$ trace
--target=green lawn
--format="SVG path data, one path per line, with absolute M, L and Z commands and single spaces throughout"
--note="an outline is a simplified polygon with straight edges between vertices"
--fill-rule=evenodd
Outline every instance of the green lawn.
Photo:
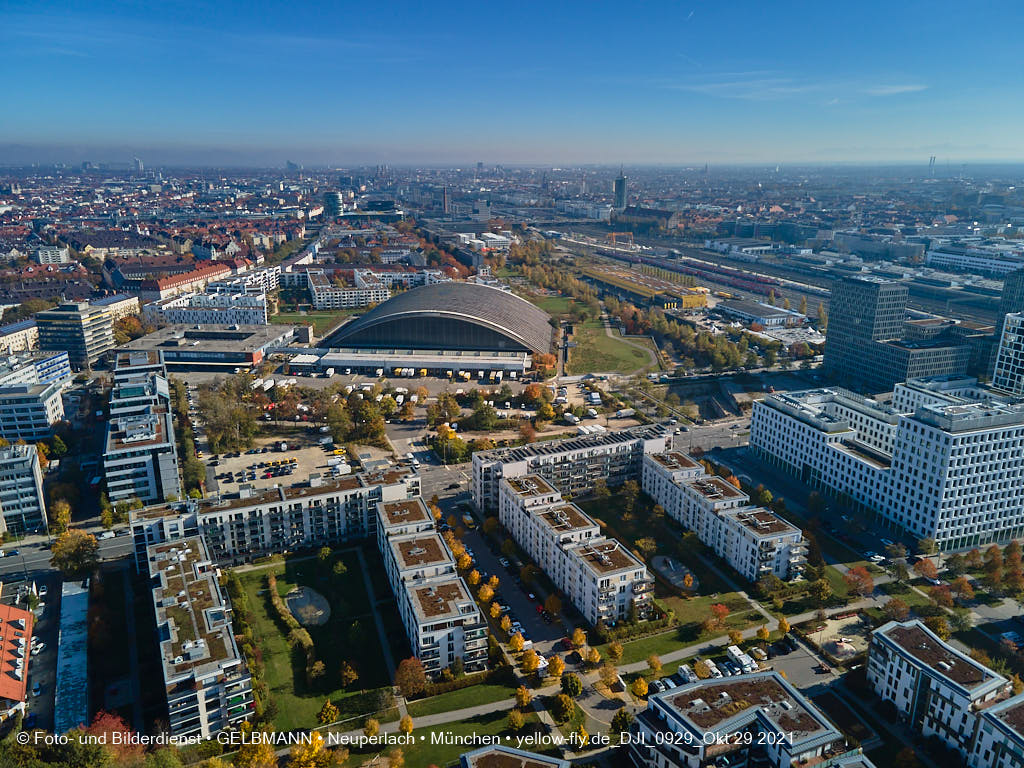
M 302 325 L 312 324 L 314 328 L 314 334 L 319 337 L 335 327 L 345 318 L 361 310 L 335 310 L 333 311 L 281 312 L 271 317 L 269 322 L 277 324 Z
M 325 564 L 315 558 L 291 559 L 268 568 L 238 573 L 252 610 L 253 631 L 265 663 L 267 685 L 277 706 L 274 726 L 279 730 L 313 726 L 325 699 L 329 697 L 340 709 L 342 718 L 373 712 L 378 708 L 376 689 L 390 685 L 383 656 L 381 640 L 376 631 L 357 558 L 353 553 L 347 552 L 333 557 Z M 327 671 L 323 679 L 312 686 L 306 684 L 303 660 L 287 644 L 287 630 L 276 622 L 266 591 L 266 574 L 276 573 L 278 590 L 282 596 L 298 584 L 311 587 L 325 596 L 331 604 L 332 614 L 326 626 L 310 628 L 318 659 L 324 662 Z M 343 659 L 355 665 L 361 676 L 351 691 L 340 688 L 339 671 Z M 348 570 L 343 576 L 335 576 L 330 569 L 337 560 L 344 562 Z
M 516 688 L 507 685 L 488 683 L 483 683 L 410 703 L 408 707 L 409 714 L 415 718 L 444 712 L 483 705 L 500 701 L 511 700 Z
M 611 372 L 630 373 L 650 365 L 650 357 L 646 352 L 626 343 L 618 337 L 608 337 L 600 320 L 590 320 L 575 325 L 572 339 L 577 347 L 570 349 L 567 373 L 580 374 L 594 372 Z
M 571 297 L 544 296 L 527 296 L 531 302 L 550 315 L 556 317 L 567 315 L 574 301 Z

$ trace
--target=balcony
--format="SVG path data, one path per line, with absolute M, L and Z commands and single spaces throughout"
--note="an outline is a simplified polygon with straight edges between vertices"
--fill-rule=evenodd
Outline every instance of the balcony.
M 632 590 L 634 594 L 640 594 L 652 591 L 654 586 L 653 580 L 646 580 L 633 583 Z

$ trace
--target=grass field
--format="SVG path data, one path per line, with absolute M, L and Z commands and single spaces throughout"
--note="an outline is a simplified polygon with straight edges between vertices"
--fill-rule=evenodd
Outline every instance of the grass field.
M 511 700 L 514 695 L 515 688 L 507 685 L 488 683 L 483 683 L 410 703 L 408 707 L 409 714 L 414 718 L 429 715 L 502 701 Z
M 281 312 L 271 317 L 269 322 L 277 324 L 305 325 L 312 324 L 314 328 L 314 334 L 319 337 L 335 327 L 345 318 L 357 312 L 359 310 L 337 310 L 333 311 Z
M 570 308 L 575 301 L 569 297 L 545 296 L 530 296 L 529 300 L 538 307 L 554 317 L 558 317 L 564 315 L 568 315 Z
M 634 347 L 615 337 L 609 337 L 599 320 L 590 320 L 575 325 L 572 340 L 578 345 L 570 350 L 568 370 L 573 375 L 594 372 L 609 372 L 630 373 L 650 365 L 650 357 L 644 350 Z
M 279 730 L 313 726 L 325 699 L 330 698 L 339 708 L 342 718 L 375 712 L 378 707 L 377 689 L 390 685 L 382 651 L 382 643 L 376 631 L 357 558 L 354 553 L 347 552 L 333 557 L 325 564 L 314 558 L 294 559 L 262 569 L 238 574 L 252 609 L 254 635 L 264 659 L 267 685 L 278 708 L 273 725 Z M 286 629 L 275 620 L 266 591 L 266 574 L 275 572 L 279 594 L 283 596 L 296 585 L 309 586 L 324 595 L 331 604 L 331 618 L 325 626 L 310 628 L 318 659 L 324 662 L 327 671 L 322 680 L 311 686 L 306 683 L 303 659 L 288 646 Z M 340 687 L 339 670 L 343 660 L 355 665 L 361 677 L 349 691 Z M 331 568 L 337 560 L 344 562 L 348 571 L 342 576 L 333 575 Z M 377 718 L 396 719 L 396 714 Z

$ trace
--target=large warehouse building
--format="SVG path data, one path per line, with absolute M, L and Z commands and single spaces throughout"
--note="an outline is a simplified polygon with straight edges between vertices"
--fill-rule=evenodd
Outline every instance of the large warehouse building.
M 458 351 L 547 353 L 552 349 L 552 329 L 549 316 L 534 305 L 512 294 L 483 285 L 455 282 L 445 282 L 421 287 L 397 295 L 356 320 L 344 326 L 326 340 L 325 346 L 372 349 L 437 350 L 442 339 L 445 350 Z

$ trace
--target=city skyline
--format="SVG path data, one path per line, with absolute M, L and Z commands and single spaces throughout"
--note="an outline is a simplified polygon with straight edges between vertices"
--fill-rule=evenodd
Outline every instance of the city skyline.
M 1022 109 L 1011 96 L 1015 63 L 1012 31 L 1021 9 L 1008 3 L 992 4 L 984 14 L 952 16 L 955 9 L 915 3 L 892 9 L 873 2 L 848 9 L 739 5 L 724 9 L 697 4 L 654 4 L 635 14 L 567 3 L 554 8 L 518 8 L 515 15 L 476 6 L 451 6 L 443 13 L 402 6 L 385 15 L 357 6 L 247 9 L 229 2 L 211 10 L 183 5 L 156 10 L 113 3 L 33 5 L 9 2 L 0 36 L 9 54 L 12 109 L 0 121 L 0 163 L 128 159 L 137 153 L 151 163 L 177 165 L 282 165 L 287 158 L 308 165 L 370 163 L 460 165 L 481 159 L 508 164 L 898 163 L 938 158 L 938 164 L 1024 160 L 1024 149 L 1013 128 Z M 935 46 L 944 40 L 956 43 L 953 55 L 935 56 Z M 995 109 L 999 120 L 978 120 L 979 111 Z

